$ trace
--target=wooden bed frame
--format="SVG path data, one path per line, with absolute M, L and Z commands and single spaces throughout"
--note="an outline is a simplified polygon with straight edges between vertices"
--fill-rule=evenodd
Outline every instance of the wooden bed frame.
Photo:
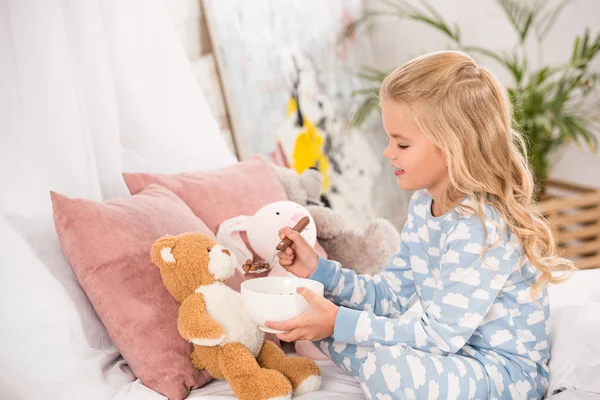
M 555 237 L 560 248 L 561 255 L 574 260 L 578 269 L 600 268 L 600 190 L 585 186 L 557 180 L 549 180 L 546 192 L 539 204 L 539 210 L 549 221 L 555 233 Z

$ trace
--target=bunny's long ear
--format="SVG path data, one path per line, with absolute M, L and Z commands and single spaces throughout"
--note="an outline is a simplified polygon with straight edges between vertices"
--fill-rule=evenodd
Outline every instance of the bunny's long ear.
M 242 264 L 248 259 L 253 259 L 253 255 L 251 251 L 244 242 L 241 236 L 241 232 L 247 231 L 248 226 L 248 222 L 251 217 L 247 216 L 238 216 L 222 222 L 219 227 L 217 234 L 217 242 L 221 245 L 232 251 L 236 259 L 239 268 L 241 269 Z

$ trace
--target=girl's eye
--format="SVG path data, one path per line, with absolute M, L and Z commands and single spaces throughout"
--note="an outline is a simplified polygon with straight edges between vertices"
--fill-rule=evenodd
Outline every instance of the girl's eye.
M 406 149 L 410 146 L 402 145 L 398 144 L 397 147 L 401 149 Z

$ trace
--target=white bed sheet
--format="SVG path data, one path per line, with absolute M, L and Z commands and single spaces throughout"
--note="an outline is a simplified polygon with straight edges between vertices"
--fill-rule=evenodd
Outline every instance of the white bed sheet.
M 365 398 L 357 380 L 329 360 L 318 360 L 317 363 L 322 371 L 323 383 L 321 389 L 317 392 L 310 393 L 293 398 L 299 400 L 362 400 Z M 236 399 L 232 392 L 228 383 L 223 380 L 214 380 L 202 388 L 192 391 L 187 399 L 196 400 Z M 139 380 L 130 384 L 117 393 L 112 399 L 115 400 L 163 400 L 167 398 L 146 387 Z
M 337 367 L 332 361 L 317 361 L 323 374 L 323 385 L 321 390 L 294 398 L 300 400 L 335 400 L 339 399 L 356 400 L 361 400 L 365 398 L 357 381 L 348 374 Z M 225 400 L 236 399 L 226 381 L 216 380 L 201 388 L 191 392 L 187 399 L 200 400 Z M 113 400 L 163 400 L 167 398 L 145 387 L 141 382 L 137 381 L 132 383 L 116 394 Z M 546 398 L 549 400 L 600 400 L 600 394 L 577 390 L 566 390 Z
M 359 399 L 361 400 L 365 398 L 357 380 L 345 371 L 338 367 L 331 360 L 318 360 L 317 363 L 322 371 L 323 383 L 321 389 L 317 392 L 310 393 L 294 398 L 301 400 L 310 400 L 317 399 L 321 400 L 336 399 Z M 219 380 L 210 383 L 201 389 L 195 390 L 191 393 L 188 399 L 200 400 L 209 399 L 213 400 L 218 399 L 234 399 L 236 398 L 232 393 L 229 386 L 225 381 Z
M 600 394 L 577 390 L 565 390 L 561 392 L 552 396 L 548 397 L 548 400 L 600 400 Z

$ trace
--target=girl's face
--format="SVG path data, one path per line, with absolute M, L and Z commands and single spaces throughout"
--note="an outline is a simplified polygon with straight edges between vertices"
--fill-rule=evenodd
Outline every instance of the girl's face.
M 448 174 L 446 164 L 441 150 L 428 140 L 419 128 L 413 118 L 409 108 L 404 104 L 389 102 L 382 103 L 382 116 L 384 128 L 388 136 L 388 144 L 382 155 L 390 160 L 400 188 L 404 190 L 412 190 L 427 189 L 435 197 L 440 195 L 448 180 Z

